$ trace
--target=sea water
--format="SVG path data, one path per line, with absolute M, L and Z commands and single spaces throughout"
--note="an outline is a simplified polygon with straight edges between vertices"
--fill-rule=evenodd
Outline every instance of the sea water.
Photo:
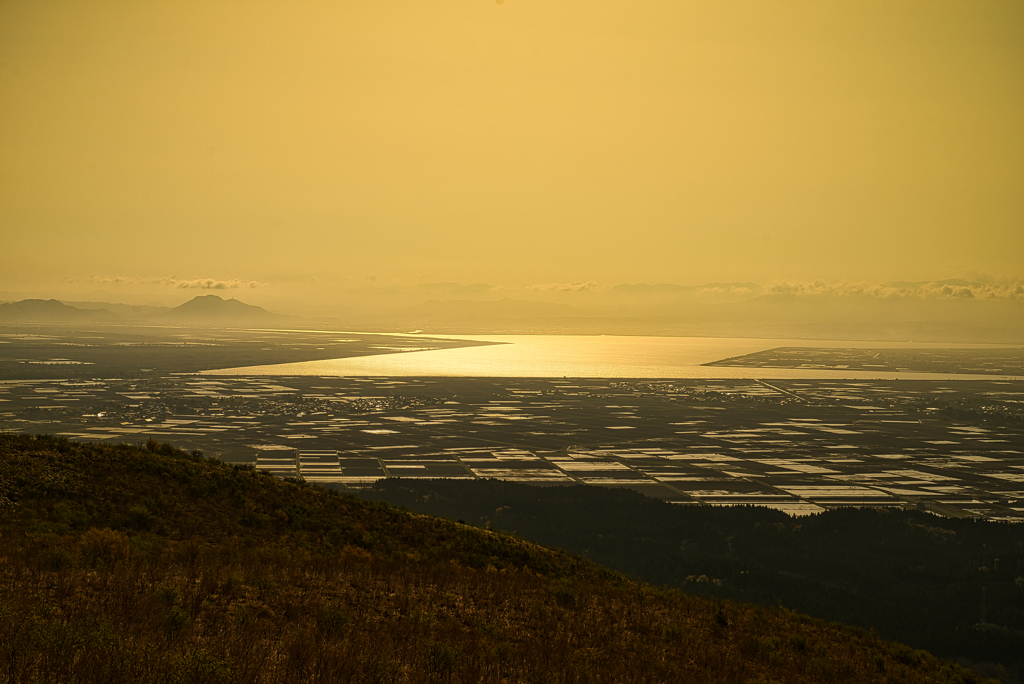
M 588 377 L 650 379 L 657 378 L 838 379 L 998 379 L 1002 376 L 934 373 L 733 367 L 707 366 L 703 364 L 779 347 L 850 348 L 914 348 L 927 349 L 983 346 L 932 343 L 694 337 L 543 335 L 445 335 L 433 337 L 490 343 L 477 346 L 392 353 L 347 358 L 206 371 L 212 375 L 273 375 L 431 377 Z

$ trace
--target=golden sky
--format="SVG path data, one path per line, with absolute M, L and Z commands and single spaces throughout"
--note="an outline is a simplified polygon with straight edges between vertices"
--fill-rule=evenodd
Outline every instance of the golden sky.
M 244 279 L 270 283 L 304 278 L 514 284 L 587 281 L 700 283 L 713 280 L 842 279 L 850 280 L 927 279 L 977 273 L 1020 276 L 1024 262 L 1024 4 L 1018 0 L 651 2 L 543 0 L 218 1 L 0 0 L 0 290 L 14 291 L 71 277 L 110 276 Z

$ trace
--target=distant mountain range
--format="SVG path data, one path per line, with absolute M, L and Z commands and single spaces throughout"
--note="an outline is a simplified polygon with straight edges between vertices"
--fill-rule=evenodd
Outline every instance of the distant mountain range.
M 522 291 L 520 297 L 496 299 L 484 284 L 459 288 L 449 283 L 431 285 L 429 301 L 417 301 L 406 294 L 400 299 L 366 300 L 358 310 L 354 305 L 342 318 L 283 315 L 233 299 L 226 300 L 213 294 L 196 297 L 178 307 L 29 299 L 0 305 L 0 323 L 188 325 L 206 327 L 319 327 L 351 330 L 402 331 L 417 329 L 432 333 L 465 334 L 493 334 L 502 333 L 660 335 L 822 339 L 858 339 L 971 343 L 1024 343 L 1024 292 L 964 281 L 937 281 L 924 283 L 887 283 L 875 289 L 812 283 L 766 289 L 747 282 L 710 283 L 700 286 L 631 284 L 593 291 Z
M 225 300 L 215 294 L 196 297 L 180 306 L 172 308 L 147 306 L 136 306 L 90 302 L 63 303 L 57 300 L 28 299 L 0 305 L 0 322 L 62 324 L 101 323 L 122 323 L 181 324 L 209 326 L 264 325 L 290 323 L 297 324 L 305 320 L 299 317 L 272 313 L 261 307 L 247 304 L 234 299 Z
M 107 323 L 119 321 L 120 317 L 107 309 L 95 309 L 87 310 L 67 305 L 57 300 L 28 299 L 16 302 L 0 304 L 0 321 L 22 323 Z

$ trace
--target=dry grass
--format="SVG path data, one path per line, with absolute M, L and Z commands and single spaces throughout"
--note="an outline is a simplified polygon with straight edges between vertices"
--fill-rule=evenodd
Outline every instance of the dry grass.
M 785 611 L 701 599 L 635 584 L 578 559 L 505 536 L 359 501 L 191 457 L 167 448 L 93 448 L 65 442 L 0 436 L 0 543 L 0 681 L 7 682 L 790 682 L 978 682 L 971 674 L 920 651 L 882 641 L 868 632 L 827 624 Z

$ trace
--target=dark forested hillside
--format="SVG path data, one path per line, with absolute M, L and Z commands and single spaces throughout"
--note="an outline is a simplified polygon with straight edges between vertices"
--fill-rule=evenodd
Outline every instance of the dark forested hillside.
M 525 539 L 576 553 L 642 581 L 680 588 L 691 594 L 723 597 L 772 606 L 781 605 L 819 617 L 877 630 L 881 635 L 969 663 L 1014 682 L 1024 660 L 1024 526 L 963 519 L 943 518 L 923 512 L 894 509 L 839 509 L 797 519 L 767 508 L 676 506 L 626 490 L 582 486 L 541 488 L 501 481 L 405 480 L 383 480 L 363 496 L 484 527 L 513 532 Z M 986 603 L 985 624 L 981 624 L 983 595 Z
M 209 460 L 149 441 L 147 447 L 85 445 L 56 439 L 0 435 L 0 674 L 5 682 L 666 682 L 976 682 L 976 675 L 910 647 L 883 641 L 873 633 L 815 620 L 789 611 L 700 598 L 638 584 L 577 557 L 548 550 L 507 535 L 415 514 Z

